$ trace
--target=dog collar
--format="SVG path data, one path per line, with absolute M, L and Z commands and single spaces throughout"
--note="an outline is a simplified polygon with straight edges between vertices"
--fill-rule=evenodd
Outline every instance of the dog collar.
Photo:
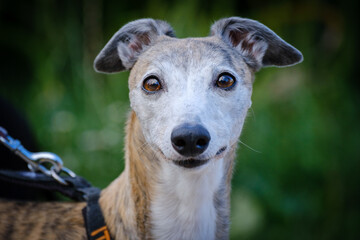
M 87 205 L 82 210 L 83 217 L 88 239 L 91 240 L 111 240 L 113 239 L 110 234 L 104 219 L 99 203 L 99 199 L 101 191 L 99 188 L 93 187 L 90 183 L 80 176 L 72 177 L 68 176 L 62 178 L 69 184 L 64 185 L 53 179 L 53 178 L 41 173 L 24 171 L 0 170 L 0 179 L 9 182 L 25 186 L 52 191 L 56 191 L 76 201 L 86 201 Z

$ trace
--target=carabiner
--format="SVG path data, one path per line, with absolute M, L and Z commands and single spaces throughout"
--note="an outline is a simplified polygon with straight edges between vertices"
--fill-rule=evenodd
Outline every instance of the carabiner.
M 17 155 L 21 157 L 28 165 L 29 169 L 34 172 L 39 171 L 43 173 L 48 176 L 51 176 L 59 182 L 66 185 L 67 184 L 59 175 L 62 171 L 71 177 L 75 177 L 77 175 L 67 168 L 63 167 L 63 162 L 59 156 L 53 153 L 47 152 L 40 152 L 34 153 L 29 151 L 23 147 L 20 141 L 9 136 L 7 132 L 4 128 L 0 127 L 0 142 L 7 147 L 13 152 Z M 50 163 L 52 166 L 48 170 L 43 164 L 46 163 Z

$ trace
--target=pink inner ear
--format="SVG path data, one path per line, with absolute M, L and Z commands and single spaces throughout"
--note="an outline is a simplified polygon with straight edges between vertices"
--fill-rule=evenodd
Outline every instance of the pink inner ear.
M 243 56 L 246 57 L 248 64 L 253 65 L 254 68 L 257 69 L 261 66 L 264 55 L 268 47 L 268 45 L 264 39 L 260 36 L 254 32 L 245 31 L 242 29 L 237 29 L 229 31 L 229 37 L 234 47 L 238 49 Z
M 138 35 L 129 43 L 128 47 L 134 51 L 135 52 L 140 52 L 143 48 L 144 45 L 149 45 L 150 43 L 150 39 L 148 35 L 149 34 L 144 33 L 139 35 Z
M 234 30 L 230 31 L 229 36 L 230 39 L 234 47 L 238 46 L 241 41 L 245 38 L 248 33 L 249 32 L 245 32 L 237 29 L 236 31 Z
M 241 42 L 241 46 L 240 46 L 243 51 L 246 51 L 250 53 L 253 52 L 253 48 L 256 41 L 252 40 L 251 36 L 249 32 L 242 31 L 239 29 L 231 31 L 230 30 L 229 36 L 234 47 L 237 47 Z

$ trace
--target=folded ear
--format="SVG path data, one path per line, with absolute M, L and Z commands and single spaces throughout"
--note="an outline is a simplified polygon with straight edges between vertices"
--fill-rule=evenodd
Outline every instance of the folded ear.
M 222 19 L 214 23 L 211 28 L 211 35 L 216 35 L 222 38 L 226 42 L 236 49 L 244 58 L 249 65 L 257 71 L 262 67 L 267 66 L 286 66 L 293 65 L 302 61 L 303 60 L 302 53 L 282 39 L 266 26 L 256 21 L 248 19 L 236 17 L 231 17 Z
M 97 72 L 110 73 L 117 72 L 130 69 L 138 59 L 139 55 L 151 45 L 158 36 L 165 35 L 175 37 L 174 31 L 170 25 L 164 21 L 151 19 L 140 19 L 124 25 L 118 32 L 117 31 L 97 56 L 94 62 L 94 67 Z

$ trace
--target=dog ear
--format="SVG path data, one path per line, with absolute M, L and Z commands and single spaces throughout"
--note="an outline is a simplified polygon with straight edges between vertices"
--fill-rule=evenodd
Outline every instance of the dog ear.
M 164 21 L 151 19 L 140 19 L 124 25 L 118 32 L 117 31 L 97 56 L 94 62 L 94 67 L 97 72 L 108 73 L 112 73 L 130 69 L 137 60 L 140 54 L 144 51 L 155 41 L 158 36 L 165 35 L 172 37 L 175 37 L 174 31 L 170 25 Z
M 231 17 L 222 19 L 214 23 L 211 28 L 211 35 L 216 35 L 222 38 L 226 42 L 236 49 L 244 58 L 248 65 L 256 71 L 265 66 L 287 66 L 297 64 L 303 60 L 302 53 L 282 39 L 266 26 L 256 21 L 238 17 Z

